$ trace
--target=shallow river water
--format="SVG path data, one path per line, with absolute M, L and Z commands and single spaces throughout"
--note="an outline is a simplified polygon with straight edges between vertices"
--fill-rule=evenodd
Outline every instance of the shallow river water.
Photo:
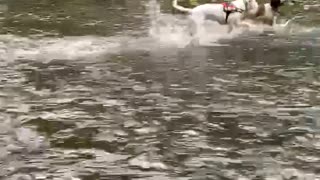
M 320 179 L 320 65 L 320 43 L 317 11 L 308 12 L 304 19 L 296 22 L 288 30 L 263 31 L 259 27 L 249 32 L 225 33 L 226 28 L 209 22 L 206 26 L 206 33 L 201 33 L 200 46 L 189 46 L 190 38 L 185 29 L 187 21 L 184 15 L 172 14 L 169 1 L 157 2 L 153 0 L 28 0 L 5 0 L 0 2 L 0 73 L 0 179 L 11 180 L 53 179 L 110 180 L 206 180 L 313 180 Z

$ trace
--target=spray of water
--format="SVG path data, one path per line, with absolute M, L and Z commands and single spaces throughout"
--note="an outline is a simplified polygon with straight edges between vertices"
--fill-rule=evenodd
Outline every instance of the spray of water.
M 190 44 L 193 38 L 190 33 L 189 25 L 190 21 L 186 15 L 169 14 L 165 14 L 161 13 L 160 8 L 160 4 L 155 0 L 150 0 L 147 5 L 148 9 L 147 13 L 149 16 L 150 24 L 149 33 L 150 37 L 157 41 L 161 45 L 165 45 L 176 46 L 180 48 L 186 46 Z M 206 21 L 199 34 L 200 45 L 204 45 L 211 46 L 219 45 L 218 42 L 219 39 L 232 38 L 236 34 L 228 34 L 226 26 L 219 25 L 218 23 L 210 21 Z

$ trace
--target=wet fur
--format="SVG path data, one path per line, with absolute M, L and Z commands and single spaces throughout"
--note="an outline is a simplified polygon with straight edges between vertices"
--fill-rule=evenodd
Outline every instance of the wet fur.
M 238 8 L 244 9 L 245 11 L 243 12 L 234 12 L 230 13 L 227 22 L 226 21 L 226 12 L 225 12 L 222 4 L 220 3 L 216 3 L 203 4 L 191 9 L 192 8 L 186 8 L 179 5 L 178 4 L 177 0 L 173 0 L 172 4 L 174 8 L 180 11 L 188 13 L 192 22 L 192 26 L 196 26 L 189 29 L 191 29 L 196 30 L 191 34 L 193 35 L 197 34 L 198 29 L 203 25 L 205 19 L 208 19 L 205 17 L 210 16 L 215 18 L 211 18 L 209 19 L 217 22 L 221 24 L 227 24 L 229 28 L 228 31 L 230 32 L 236 27 L 242 26 L 241 25 L 241 20 L 245 12 L 247 11 L 248 12 L 257 8 L 258 4 L 255 0 L 236 0 L 231 2 Z M 247 9 L 245 9 L 245 6 L 244 1 L 248 3 Z
M 241 23 L 244 23 L 248 25 L 248 21 L 245 20 L 251 20 L 251 22 L 263 24 L 267 25 L 272 26 L 274 25 L 275 19 L 277 15 L 279 12 L 279 7 L 283 5 L 280 0 L 270 0 L 270 3 L 260 4 L 255 12 L 246 14 L 243 18 L 243 22 Z

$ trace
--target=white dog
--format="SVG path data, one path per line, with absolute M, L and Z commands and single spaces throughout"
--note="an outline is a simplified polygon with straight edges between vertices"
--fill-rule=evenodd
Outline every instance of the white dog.
M 219 4 L 217 3 L 203 4 L 196 7 L 192 9 L 183 7 L 178 4 L 177 0 L 173 0 L 172 4 L 174 8 L 180 11 L 189 13 L 192 21 L 196 26 L 196 33 L 198 32 L 198 28 L 203 25 L 205 19 L 209 19 L 217 22 L 221 24 L 227 24 L 229 28 L 228 29 L 229 34 L 235 27 L 241 26 L 241 21 L 245 13 L 255 13 L 258 7 L 258 3 L 254 0 L 235 0 L 230 3 L 223 3 Z

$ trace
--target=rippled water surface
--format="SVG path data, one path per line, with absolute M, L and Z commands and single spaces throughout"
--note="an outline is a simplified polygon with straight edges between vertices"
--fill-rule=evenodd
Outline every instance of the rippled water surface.
M 293 5 L 291 10 L 286 10 L 288 18 L 300 12 L 305 12 L 304 19 L 293 23 L 288 29 L 278 28 L 273 31 L 260 28 L 228 35 L 225 27 L 208 22 L 200 38 L 200 46 L 189 46 L 191 38 L 186 30 L 187 21 L 185 15 L 171 14 L 170 1 L 158 2 L 151 0 L 56 0 L 9 0 L 0 2 L 0 73 L 0 179 L 17 180 L 41 179 L 122 180 L 140 179 L 145 180 L 205 180 L 290 180 L 297 179 L 313 180 L 320 179 L 320 96 L 319 92 L 320 84 L 320 45 L 317 8 L 303 9 L 301 4 Z M 317 1 L 305 1 L 308 6 Z

